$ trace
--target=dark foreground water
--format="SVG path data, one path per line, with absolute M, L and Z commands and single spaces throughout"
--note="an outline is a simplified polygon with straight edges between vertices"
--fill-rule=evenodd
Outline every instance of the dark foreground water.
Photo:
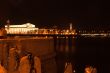
M 22 51 L 23 50 L 25 50 L 31 52 L 33 55 L 38 56 L 40 57 L 42 65 L 42 73 L 64 73 L 65 65 L 66 62 L 68 62 L 72 63 L 73 69 L 74 71 L 75 69 L 76 73 L 84 73 L 84 69 L 86 65 L 90 65 L 97 68 L 98 73 L 110 73 L 110 42 L 110 38 L 96 37 L 86 37 L 68 38 L 64 37 L 62 38 L 58 38 L 54 40 L 52 39 L 54 38 L 43 38 L 27 39 L 25 38 L 21 39 L 22 38 L 16 39 L 0 40 L 0 60 L 2 60 L 4 64 L 7 63 L 8 55 L 7 50 L 11 48 L 11 45 L 13 48 L 16 44 L 16 41 L 20 39 L 21 40 Z M 56 42 L 57 44 L 54 43 Z
M 63 73 L 65 64 L 65 62 L 71 62 L 73 66 L 73 70 L 77 71 L 75 72 L 78 73 L 84 73 L 84 69 L 86 65 L 89 65 L 97 68 L 98 73 L 110 73 L 110 58 L 109 60 L 110 56 L 110 38 L 96 37 L 76 37 L 78 38 L 73 38 L 72 40 L 72 44 L 71 48 L 69 45 L 69 47 L 65 46 L 65 44 L 63 43 L 64 44 L 60 44 L 60 46 L 63 46 L 63 48 L 61 47 L 57 48 L 59 47 L 56 48 L 60 50 L 56 52 L 58 52 L 57 54 L 56 61 L 57 65 L 58 73 Z M 70 51 L 66 52 L 63 50 L 66 49 L 67 47 L 69 50 Z M 65 42 L 63 37 L 62 39 L 59 40 L 63 40 L 61 41 Z M 66 47 L 65 49 L 64 47 L 64 46 Z M 71 44 L 70 42 L 69 44 Z M 66 45 L 68 45 L 67 43 Z

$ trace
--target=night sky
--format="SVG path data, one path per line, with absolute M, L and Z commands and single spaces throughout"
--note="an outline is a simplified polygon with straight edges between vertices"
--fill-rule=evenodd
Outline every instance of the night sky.
M 6 23 L 4 22 L 8 19 L 10 19 L 11 23 L 14 24 L 19 24 L 23 23 L 30 22 L 37 25 L 38 26 L 43 26 L 43 27 L 47 26 L 51 26 L 55 25 L 60 26 L 68 26 L 68 24 L 72 22 L 73 24 L 79 26 L 77 27 L 88 26 L 106 26 L 104 27 L 110 26 L 110 11 L 109 2 L 104 1 L 100 0 L 1 0 L 0 3 L 0 19 L 2 23 Z

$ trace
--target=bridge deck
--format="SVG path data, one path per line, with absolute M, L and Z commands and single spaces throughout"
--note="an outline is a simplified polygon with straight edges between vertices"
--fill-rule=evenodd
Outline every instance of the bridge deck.
M 7 34 L 7 36 L 47 36 L 52 37 L 56 36 L 63 37 L 67 36 L 68 37 L 69 36 L 73 36 L 74 37 L 78 35 L 68 34 L 69 35 L 61 34 Z

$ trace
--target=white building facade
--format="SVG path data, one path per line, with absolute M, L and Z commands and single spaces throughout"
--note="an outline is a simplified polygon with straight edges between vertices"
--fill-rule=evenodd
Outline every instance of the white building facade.
M 7 34 L 29 34 L 36 33 L 37 35 L 38 31 L 38 28 L 35 28 L 35 25 L 30 23 L 25 23 L 27 24 L 17 25 L 8 25 L 10 26 L 5 25 L 5 29 L 7 32 Z

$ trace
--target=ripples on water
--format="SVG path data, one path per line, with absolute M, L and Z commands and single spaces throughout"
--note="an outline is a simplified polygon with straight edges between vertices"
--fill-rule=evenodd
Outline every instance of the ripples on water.
M 110 44 L 109 44 L 110 42 L 110 38 L 105 38 L 99 37 L 97 38 L 93 37 L 95 38 L 85 37 L 80 37 L 76 38 L 73 38 L 72 41 L 72 49 L 74 49 L 73 53 L 71 50 L 69 53 L 63 52 L 60 51 L 58 54 L 57 59 L 57 63 L 59 70 L 58 68 L 59 72 L 57 73 L 64 73 L 62 72 L 64 69 L 64 64 L 68 61 L 72 63 L 74 68 L 72 68 L 76 70 L 76 73 L 84 73 L 84 69 L 86 65 L 90 65 L 97 68 L 98 72 L 99 73 L 110 73 L 110 59 L 109 61 L 110 55 Z M 62 40 L 64 41 L 64 37 L 63 39 L 59 39 Z M 62 45 L 66 47 L 64 44 Z M 62 46 L 61 44 L 60 46 Z
M 86 37 L 79 37 L 70 39 L 67 38 L 58 38 L 56 39 L 61 41 L 57 41 L 58 45 L 56 47 L 57 53 L 55 54 L 57 54 L 55 59 L 54 59 L 57 65 L 57 69 L 58 70 L 57 73 L 62 73 L 64 73 L 64 69 L 65 65 L 66 62 L 70 62 L 73 66 L 73 71 L 75 68 L 76 73 L 84 73 L 84 69 L 86 65 L 90 65 L 97 68 L 98 72 L 99 73 L 110 73 L 110 59 L 109 61 L 110 55 L 110 38 L 100 38 L 102 37 L 97 38 L 93 37 L 94 38 Z M 35 54 L 37 53 L 35 52 L 36 50 L 38 55 L 42 53 L 40 51 L 39 53 L 36 48 L 37 47 L 39 47 L 42 49 L 39 49 L 39 50 L 43 52 L 44 53 L 50 51 L 54 51 L 50 49 L 53 47 L 50 47 L 52 45 L 53 46 L 51 42 L 52 41 L 53 41 L 51 37 L 51 40 L 45 40 L 45 42 L 43 42 L 43 38 L 42 41 L 40 39 L 36 41 L 39 41 L 37 42 L 35 41 L 37 40 L 31 41 L 35 43 L 31 44 L 30 43 L 30 47 L 24 47 L 27 48 L 31 51 L 32 51 L 31 47 L 32 48 L 35 50 L 34 53 L 35 51 L 34 55 Z M 49 45 L 48 49 L 47 51 L 44 46 L 46 46 L 47 47 L 49 43 Z M 32 45 L 36 45 L 37 44 L 40 46 L 34 46 Z M 54 70 L 57 70 L 55 69 L 53 69 L 53 73 L 54 72 L 56 73 Z M 0 44 L 2 44 L 5 42 L 0 42 Z M 25 41 L 25 46 L 26 44 L 27 43 L 28 45 L 28 42 L 26 42 Z M 67 42 L 70 40 L 72 40 L 69 43 Z M 46 45 L 41 45 L 41 43 L 45 44 Z M 45 49 L 45 52 L 41 50 L 44 49 Z M 49 63 L 46 65 L 49 65 L 50 62 L 49 60 Z M 71 45 L 72 46 L 67 46 L 67 45 Z M 43 73 L 47 73 L 49 72 L 45 72 Z M 48 43 L 44 43 L 46 42 L 48 42 Z M 53 65 L 51 66 L 56 66 L 54 65 Z M 34 38 L 35 39 L 38 37 Z M 39 44 L 39 42 L 42 42 L 40 43 Z M 44 39 L 46 39 L 45 37 Z M 45 66 L 47 67 L 49 66 L 47 66 Z

